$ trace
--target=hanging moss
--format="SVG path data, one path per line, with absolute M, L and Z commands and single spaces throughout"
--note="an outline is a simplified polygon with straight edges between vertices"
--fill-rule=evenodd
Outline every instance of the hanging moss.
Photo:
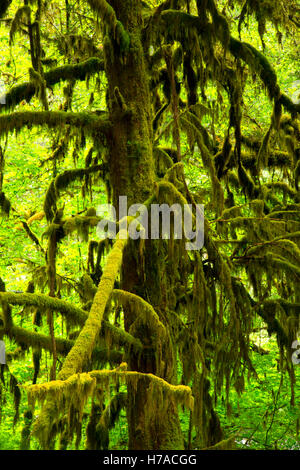
M 244 165 L 239 165 L 238 170 L 238 175 L 240 183 L 242 186 L 244 190 L 246 195 L 251 199 L 255 199 L 259 196 L 258 190 L 249 174 L 246 171 L 243 166 Z
M 112 292 L 115 280 L 121 265 L 123 252 L 126 245 L 127 239 L 126 241 L 127 234 L 119 232 L 119 237 L 108 257 L 93 303 L 91 310 L 83 328 L 71 351 L 66 359 L 60 372 L 59 377 L 63 379 L 70 376 L 74 372 L 81 370 L 82 366 L 91 355 L 94 345 L 96 339 L 100 330 L 103 316 L 106 305 Z M 122 236 L 126 236 L 122 240 Z
M 167 395 L 168 394 L 173 397 L 176 403 L 181 403 L 185 404 L 188 408 L 193 409 L 193 399 L 191 390 L 189 387 L 180 385 L 177 386 L 170 384 L 161 378 L 156 376 L 152 374 L 147 374 L 134 371 L 130 371 L 124 370 L 126 364 L 121 364 L 120 368 L 113 370 L 91 371 L 89 374 L 96 379 L 98 383 L 102 383 L 106 381 L 108 377 L 114 378 L 121 377 L 132 383 L 136 383 L 138 379 L 143 378 L 147 381 L 147 378 L 154 387 L 153 392 L 154 393 L 159 390 L 165 391 Z
M 292 164 L 292 159 L 288 152 L 277 150 L 273 151 L 270 149 L 269 151 L 267 167 L 270 168 L 277 168 L 281 169 L 285 167 L 289 168 Z M 246 170 L 254 170 L 257 161 L 257 157 L 242 153 L 242 164 Z M 229 167 L 233 167 L 233 161 L 231 166 Z
M 294 172 L 295 180 L 295 187 L 297 191 L 299 191 L 299 187 L 300 171 L 300 158 L 297 164 Z
M 70 79 L 83 81 L 86 80 L 86 77 L 102 71 L 104 70 L 104 63 L 103 59 L 96 57 L 92 57 L 77 64 L 67 65 L 62 66 L 51 70 L 45 73 L 45 79 L 48 86 L 52 86 L 61 81 L 70 80 Z
M 128 52 L 130 45 L 130 37 L 128 33 L 125 29 L 122 23 L 118 20 L 115 12 L 111 5 L 105 0 L 87 0 L 90 6 L 104 23 L 108 30 L 108 31 L 112 33 L 112 37 L 116 39 L 117 42 L 120 47 L 121 54 L 125 54 Z
M 182 40 L 186 36 L 186 32 L 195 28 L 197 32 L 201 32 L 202 25 L 197 16 L 194 16 L 184 12 L 170 9 L 162 12 L 161 19 L 166 23 L 167 29 L 167 34 L 173 36 L 173 40 Z
M 157 394 L 160 390 L 171 396 L 178 403 L 183 403 L 191 409 L 193 406 L 193 398 L 189 387 L 171 385 L 162 379 L 151 374 L 145 374 L 126 370 L 126 364 L 121 364 L 117 369 L 111 370 L 92 371 L 91 373 L 76 374 L 63 381 L 59 380 L 39 385 L 33 385 L 27 388 L 29 406 L 34 407 L 36 401 L 42 404 L 47 400 L 41 415 L 35 424 L 34 428 L 34 432 L 39 438 L 44 448 L 48 448 L 51 427 L 59 415 L 65 411 L 67 404 L 67 410 L 76 410 L 80 421 L 82 418 L 83 407 L 88 397 L 92 394 L 95 389 L 96 383 L 100 383 L 107 389 L 110 379 L 115 380 L 120 377 L 133 384 L 139 379 L 149 380 L 152 387 L 152 393 Z M 55 401 L 55 407 L 51 399 L 52 396 Z M 75 430 L 71 427 L 70 432 Z M 48 408 L 50 403 L 52 408 Z
M 19 419 L 19 407 L 21 399 L 21 393 L 20 389 L 18 385 L 18 382 L 14 375 L 10 372 L 10 381 L 9 385 L 11 394 L 13 395 L 14 400 L 15 416 L 14 414 L 13 425 L 15 426 Z
M 42 111 L 38 112 L 34 111 L 24 111 L 0 116 L 0 136 L 12 132 L 18 132 L 25 127 L 30 128 L 33 126 L 46 126 L 50 128 L 60 127 L 61 128 L 66 125 L 70 125 L 76 128 L 81 128 L 90 135 L 94 135 L 95 133 L 106 134 L 110 127 L 110 123 L 106 119 L 100 118 L 92 113 L 77 113 L 57 111 Z
M 86 441 L 85 450 L 100 450 L 100 443 L 103 442 L 102 435 L 97 433 L 97 426 L 99 422 L 102 412 L 102 408 L 103 408 L 102 404 L 98 404 L 95 400 L 93 400 L 89 421 L 86 427 Z M 106 440 L 109 438 L 106 434 Z
M 257 157 L 257 166 L 259 172 L 262 168 L 264 168 L 268 166 L 268 164 L 269 151 L 268 147 L 270 139 L 273 126 L 273 124 L 272 123 L 264 137 L 260 148 Z
M 33 415 L 31 410 L 27 410 L 24 414 L 24 425 L 21 432 L 21 435 L 20 450 L 29 450 L 30 448 L 31 431 L 31 427 L 33 419 Z
M 113 344 L 119 343 L 119 345 L 125 345 L 130 346 L 136 351 L 140 351 L 143 349 L 143 345 L 140 340 L 129 333 L 117 327 L 106 321 L 103 321 L 102 326 L 102 332 L 107 333 L 111 336 L 111 340 Z M 108 341 L 105 341 L 105 344 L 108 345 Z
M 53 221 L 54 217 L 57 210 L 57 201 L 59 197 L 61 191 L 65 190 L 70 184 L 77 180 L 82 180 L 87 176 L 93 173 L 102 172 L 104 166 L 100 165 L 95 165 L 88 168 L 69 170 L 67 170 L 62 173 L 56 177 L 54 181 L 52 181 L 47 191 L 44 203 L 44 211 L 46 215 L 48 221 Z
M 88 268 L 90 272 L 90 276 L 96 286 L 99 284 L 103 272 L 101 264 L 104 256 L 108 253 L 112 245 L 112 240 L 108 239 L 104 239 L 97 242 L 92 240 L 89 244 L 88 253 Z M 95 251 L 97 255 L 96 261 L 95 263 L 94 256 Z
M 225 139 L 222 150 L 214 157 L 214 163 L 216 167 L 217 172 L 217 176 L 219 180 L 226 174 L 227 167 L 231 157 L 232 144 L 230 143 L 229 132 Z
M 149 330 L 154 332 L 156 336 L 155 340 L 158 344 L 162 339 L 165 336 L 166 332 L 164 324 L 160 321 L 159 317 L 152 306 L 142 298 L 132 293 L 116 289 L 114 289 L 113 295 L 124 307 L 128 304 L 133 304 L 137 319 L 141 318 Z
M 47 397 L 53 396 L 57 402 L 58 410 L 65 405 L 65 398 L 67 398 L 80 406 L 82 411 L 82 405 L 83 395 L 85 399 L 94 391 L 96 383 L 95 379 L 89 374 L 84 374 L 75 375 L 64 381 L 59 380 L 50 382 L 45 384 L 32 385 L 27 387 L 28 401 L 31 408 L 34 408 L 36 401 L 42 404 Z
M 22 5 L 17 11 L 13 20 L 11 24 L 10 33 L 10 44 L 12 44 L 14 40 L 16 34 L 21 30 L 21 26 L 25 23 L 29 24 L 31 20 L 31 9 L 29 5 Z
M 251 44 L 243 42 L 231 37 L 229 47 L 230 51 L 235 57 L 243 60 L 260 76 L 268 91 L 271 99 L 278 99 L 280 94 L 279 87 L 277 83 L 277 77 L 275 71 L 266 58 L 263 54 L 254 48 Z
M 184 76 L 186 83 L 188 94 L 188 107 L 192 106 L 196 104 L 198 100 L 197 92 L 198 84 L 198 78 L 196 73 L 193 67 L 192 62 L 191 55 L 187 52 L 184 56 Z
M 235 436 L 233 436 L 229 438 L 221 441 L 214 445 L 207 448 L 201 449 L 204 450 L 233 450 L 236 448 L 235 441 Z
M 214 28 L 213 32 L 225 47 L 227 46 L 235 58 L 241 59 L 247 63 L 254 72 L 260 76 L 269 93 L 270 98 L 278 101 L 278 105 L 281 105 L 294 114 L 300 111 L 300 105 L 294 103 L 285 95 L 280 93 L 276 73 L 264 55 L 256 49 L 250 44 L 238 40 L 230 36 L 228 25 L 226 19 L 219 14 L 213 1 L 211 0 L 203 8 L 208 7 L 216 24 L 212 26 L 208 24 L 203 25 L 200 13 L 198 17 L 182 12 L 172 10 L 164 11 L 161 15 L 162 20 L 166 23 L 168 34 L 174 39 L 181 41 L 185 38 L 187 30 L 195 30 L 203 40 L 204 35 L 210 36 L 212 32 L 207 30 Z
M 71 234 L 75 231 L 77 231 L 78 235 L 82 240 L 87 242 L 89 237 L 89 233 L 90 227 L 96 227 L 99 222 L 101 221 L 101 217 L 91 216 L 77 216 L 69 218 L 62 221 L 60 228 L 62 231 L 62 238 Z M 47 233 L 49 237 L 49 232 L 47 232 Z
M 19 294 L 7 292 L 0 292 L 0 301 L 5 302 L 11 305 L 36 306 L 39 310 L 44 312 L 48 309 L 58 312 L 65 316 L 71 324 L 77 325 L 83 325 L 87 317 L 86 312 L 79 308 L 61 299 L 53 298 L 43 294 L 33 294 L 27 293 Z
M 203 136 L 199 130 L 197 123 L 201 121 L 194 115 L 190 114 L 191 121 L 184 116 L 182 116 L 180 120 L 186 128 L 188 134 L 192 133 L 199 147 L 201 154 L 204 166 L 209 169 L 211 179 L 212 189 L 212 203 L 218 214 L 222 212 L 224 204 L 224 194 L 223 189 L 218 178 L 217 177 L 216 168 L 214 164 L 213 158 L 203 140 Z
M 40 349 L 37 349 L 33 350 L 33 360 L 34 370 L 34 374 L 32 382 L 33 384 L 37 384 L 36 383 L 40 369 L 41 351 Z
M 96 381 L 87 374 L 79 374 L 69 378 L 67 381 L 53 381 L 45 385 L 33 385 L 27 389 L 29 406 L 33 409 L 37 400 L 42 405 L 47 397 L 54 405 L 54 414 L 52 411 L 51 415 L 41 416 L 38 421 L 39 425 L 39 438 L 42 444 L 45 449 L 49 448 L 52 435 L 48 435 L 51 430 L 50 422 L 54 429 L 58 420 L 67 412 L 66 432 L 71 439 L 74 433 L 80 433 L 81 428 L 77 423 L 82 421 L 83 409 L 88 397 L 92 395 L 95 389 Z M 33 427 L 33 433 L 36 433 L 37 421 Z
M 261 316 L 266 323 L 269 335 L 276 334 L 278 343 L 281 347 L 284 346 L 290 348 L 291 344 L 285 332 L 280 323 L 276 317 L 276 308 L 274 311 L 274 303 L 264 302 L 264 304 L 257 310 L 259 315 Z
M 279 181 L 277 182 L 271 183 L 267 183 L 266 186 L 272 190 L 277 192 L 281 192 L 284 194 L 289 196 L 293 199 L 298 199 L 298 195 L 296 191 L 291 187 L 290 188 L 289 184 L 284 182 Z
M 87 429 L 87 435 L 86 450 L 107 450 L 109 447 L 109 432 L 119 420 L 121 410 L 126 407 L 127 394 L 120 392 L 112 398 L 103 411 L 99 405 L 93 405 L 90 420 Z

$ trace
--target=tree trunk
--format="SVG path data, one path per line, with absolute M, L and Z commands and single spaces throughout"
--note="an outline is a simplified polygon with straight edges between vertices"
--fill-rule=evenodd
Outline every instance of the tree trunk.
M 112 0 L 111 4 L 115 10 L 118 18 L 130 34 L 131 40 L 130 51 L 123 58 L 113 41 L 105 38 L 105 65 L 109 86 L 108 103 L 112 124 L 112 133 L 108 142 L 109 148 L 108 160 L 114 207 L 119 210 L 119 196 L 128 196 L 128 207 L 134 204 L 145 202 L 154 191 L 155 174 L 152 147 L 152 114 L 148 75 L 141 38 L 141 2 L 133 0 L 120 1 Z M 183 449 L 184 445 L 178 417 L 177 405 L 166 396 L 163 400 L 161 395 L 150 394 L 148 381 L 139 380 L 136 387 L 128 384 L 128 403 L 129 449 Z M 145 242 L 145 272 L 141 273 L 138 251 L 139 241 L 130 241 L 124 256 L 122 279 L 122 288 L 140 296 L 153 305 L 164 324 L 166 320 L 165 308 L 163 294 L 167 280 L 161 265 L 163 257 L 161 252 L 162 244 L 158 241 L 149 241 Z M 134 331 L 144 344 L 144 352 L 138 356 L 132 353 L 128 354 L 128 363 L 129 369 L 158 375 L 171 383 L 175 381 L 176 359 L 172 340 L 167 335 L 161 347 L 166 360 L 164 364 L 159 353 L 151 342 L 151 328 L 144 324 Z M 136 319 L 136 312 L 128 306 L 125 310 L 125 327 L 128 332 Z

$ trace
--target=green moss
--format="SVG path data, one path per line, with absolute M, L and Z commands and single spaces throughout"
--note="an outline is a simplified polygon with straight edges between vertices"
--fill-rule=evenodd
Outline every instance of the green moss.
M 118 422 L 122 409 L 126 407 L 127 401 L 127 394 L 120 392 L 115 395 L 109 402 L 101 414 L 101 408 L 98 406 L 92 408 L 91 416 L 89 424 L 87 428 L 87 436 L 86 449 L 91 450 L 105 450 L 109 448 L 109 432 L 115 425 Z M 98 413 L 97 420 L 94 419 L 94 412 Z
M 77 325 L 83 325 L 87 317 L 86 312 L 79 308 L 65 301 L 42 294 L 29 294 L 31 293 L 18 294 L 7 292 L 0 292 L 0 301 L 5 302 L 11 305 L 36 306 L 40 310 L 45 312 L 48 309 L 59 312 L 66 317 L 71 324 Z
M 126 291 L 114 289 L 113 293 L 113 297 L 116 298 L 119 303 L 125 307 L 128 304 L 132 306 L 135 312 L 137 320 L 141 319 L 154 336 L 156 342 L 160 343 L 166 334 L 166 330 L 164 324 L 160 320 L 158 315 L 155 311 L 151 304 L 150 304 L 140 297 L 136 295 Z
M 177 403 L 182 403 L 192 410 L 194 403 L 192 392 L 190 387 L 182 385 L 174 385 L 170 384 L 163 379 L 152 374 L 148 374 L 135 371 L 129 371 L 125 370 L 127 367 L 126 363 L 122 363 L 120 367 L 114 370 L 91 371 L 89 375 L 97 380 L 98 383 L 102 383 L 106 381 L 107 378 L 111 377 L 112 379 L 116 379 L 117 377 L 122 378 L 127 381 L 134 383 L 139 379 L 149 380 L 152 387 L 152 393 L 154 394 L 163 391 L 168 395 L 172 396 Z
M 235 436 L 233 436 L 225 440 L 223 440 L 214 445 L 207 448 L 201 449 L 204 450 L 214 450 L 212 451 L 219 450 L 231 450 L 235 449 Z
M 130 346 L 136 351 L 140 351 L 143 349 L 143 345 L 141 341 L 137 338 L 134 337 L 134 336 L 127 332 L 106 321 L 103 321 L 102 326 L 102 330 L 104 334 L 104 336 L 107 332 L 111 337 L 113 344 L 117 343 L 120 345 L 125 345 Z M 108 341 L 106 341 L 106 344 L 108 344 Z
M 12 0 L 4 0 L 1 2 L 0 9 L 0 18 L 3 18 L 5 15 L 9 7 L 12 2 Z
M 268 91 L 271 99 L 278 99 L 280 94 L 279 86 L 278 86 L 276 73 L 275 73 L 274 69 L 263 54 L 254 48 L 251 44 L 242 42 L 232 37 L 231 36 L 230 41 L 229 48 L 232 54 L 237 58 L 244 60 L 250 67 L 250 68 L 260 76 Z
M 85 81 L 86 77 L 97 73 L 103 71 L 104 67 L 104 63 L 101 58 L 93 57 L 78 64 L 61 66 L 44 73 L 44 78 L 47 87 L 52 87 L 62 81 L 71 80 L 78 80 Z M 9 110 L 13 108 L 24 100 L 28 103 L 30 102 L 35 93 L 35 87 L 33 83 L 29 82 L 22 83 L 24 84 L 13 86 L 5 95 L 5 103 L 0 104 L 0 112 L 4 110 Z
M 10 212 L 11 204 L 7 197 L 5 196 L 4 192 L 1 191 L 0 194 L 0 205 L 1 213 L 6 216 L 9 217 Z
M 65 379 L 74 373 L 80 371 L 85 363 L 91 355 L 94 347 L 95 341 L 100 330 L 106 305 L 109 299 L 113 289 L 116 277 L 121 266 L 123 253 L 127 240 L 126 238 L 122 239 L 122 235 L 128 235 L 124 233 L 119 233 L 119 237 L 108 257 L 92 306 L 91 310 L 83 328 L 72 349 L 67 357 L 59 374 L 60 379 Z
M 20 450 L 30 450 L 31 427 L 33 419 L 33 415 L 30 409 L 24 412 L 24 425 L 21 432 L 21 435 Z
M 103 22 L 108 31 L 117 42 L 120 48 L 121 55 L 128 52 L 130 44 L 130 36 L 127 31 L 126 31 L 122 22 L 118 20 L 115 11 L 111 5 L 105 0 L 87 0 L 90 6 L 96 13 Z
M 251 177 L 244 168 L 243 165 L 239 165 L 238 170 L 238 175 L 240 183 L 243 188 L 246 195 L 251 199 L 256 199 L 258 196 L 258 189 L 253 181 Z
M 72 183 L 78 180 L 81 181 L 89 175 L 94 173 L 98 173 L 102 174 L 103 165 L 95 165 L 88 168 L 69 170 L 67 170 L 57 176 L 54 181 L 52 181 L 47 190 L 45 199 L 44 204 L 44 210 L 48 221 L 52 221 L 54 219 L 57 209 L 57 201 L 60 195 L 60 192 L 64 190 Z M 68 233 L 68 231 L 65 232 Z
M 42 111 L 38 112 L 34 111 L 24 111 L 0 116 L 0 135 L 4 135 L 11 132 L 18 132 L 25 127 L 30 128 L 33 126 L 42 126 L 52 128 L 60 127 L 61 128 L 66 125 L 70 125 L 76 128 L 82 128 L 89 135 L 93 135 L 97 133 L 101 133 L 106 134 L 110 128 L 110 122 L 91 113 L 77 113 L 57 111 Z
M 16 11 L 15 16 L 11 24 L 10 33 L 10 44 L 12 44 L 14 40 L 15 36 L 21 29 L 21 27 L 24 22 L 28 24 L 31 22 L 31 9 L 29 5 L 23 5 Z
M 52 352 L 52 347 L 51 338 L 45 335 L 38 333 L 19 327 L 13 326 L 6 334 L 4 329 L 0 327 L 0 335 L 5 333 L 8 337 L 15 341 L 21 346 L 25 345 L 27 349 L 31 347 L 33 348 L 35 347 L 44 349 L 46 351 Z M 55 338 L 56 342 L 57 352 L 64 356 L 70 350 L 74 343 L 71 341 L 57 337 Z

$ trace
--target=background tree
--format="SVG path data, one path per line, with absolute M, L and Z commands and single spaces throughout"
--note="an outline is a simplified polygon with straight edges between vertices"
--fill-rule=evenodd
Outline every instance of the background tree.
M 187 0 L 157 2 L 98 0 L 54 2 L 25 0 L 5 2 L 0 12 L 8 26 L 11 51 L 15 48 L 21 37 L 28 50 L 28 81 L 24 83 L 14 72 L 13 84 L 1 106 L 0 203 L 3 215 L 17 214 L 27 235 L 44 262 L 35 267 L 26 293 L 5 292 L 5 283 L 1 281 L 2 324 L 0 334 L 16 342 L 23 351 L 31 348 L 35 367 L 33 385 L 26 389 L 32 411 L 37 401 L 43 406 L 32 430 L 43 448 L 54 448 L 59 435 L 61 449 L 68 447 L 75 432 L 79 445 L 85 405 L 92 396 L 86 448 L 108 448 L 108 431 L 114 426 L 122 408 L 126 408 L 130 449 L 180 449 L 230 446 L 231 440 L 226 440 L 214 408 L 217 397 L 225 390 L 225 399 L 229 410 L 229 393 L 233 386 L 241 394 L 246 380 L 257 377 L 251 358 L 251 335 L 256 317 L 262 318 L 270 334 L 276 334 L 280 355 L 280 369 L 289 372 L 291 387 L 291 401 L 294 405 L 295 375 L 291 358 L 291 344 L 297 336 L 299 316 L 299 179 L 300 103 L 281 91 L 275 71 L 263 52 L 241 39 L 249 21 L 255 17 L 263 50 L 267 25 L 274 25 L 279 42 L 290 33 L 296 40 L 299 29 L 299 7 L 296 2 Z M 94 207 L 88 207 L 99 194 L 99 180 L 106 184 L 107 198 L 118 209 L 120 196 L 127 196 L 129 204 L 205 204 L 205 242 L 202 250 L 187 252 L 184 240 L 127 240 L 123 229 L 114 243 L 89 239 L 90 230 L 101 220 Z M 47 137 L 51 154 L 44 161 L 52 175 L 40 210 L 23 217 L 9 200 L 5 182 L 5 157 L 10 135 L 38 127 Z M 68 282 L 56 269 L 67 239 L 76 232 L 80 238 L 81 265 Z M 269 119 L 261 124 L 248 114 L 247 92 L 256 79 L 265 90 L 272 107 Z M 43 350 L 50 351 L 53 359 L 49 382 L 36 384 Z M 191 409 L 188 442 L 184 442 L 178 415 L 179 404 Z M 71 189 L 77 190 L 80 181 L 85 210 L 70 211 Z M 199 169 L 194 178 L 204 175 L 210 180 L 206 188 L 193 187 L 188 161 Z M 19 326 L 13 307 L 22 306 L 23 317 L 32 317 L 35 331 Z M 42 239 L 33 232 L 31 224 L 46 217 L 48 225 Z M 79 102 L 78 82 L 93 82 Z M 66 330 L 57 338 L 56 327 L 62 317 Z M 10 375 L 17 406 L 20 390 Z M 48 336 L 36 331 L 47 320 Z M 72 154 L 74 168 L 64 165 L 68 154 Z M 126 395 L 119 390 L 122 380 L 126 385 Z M 28 435 L 24 427 L 24 447 Z

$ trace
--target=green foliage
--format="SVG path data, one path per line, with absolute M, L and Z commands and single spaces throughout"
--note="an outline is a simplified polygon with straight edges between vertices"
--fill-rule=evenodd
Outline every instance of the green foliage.
M 20 2 L 13 0 L 0 3 L 1 71 L 7 88 L 0 105 L 0 337 L 7 345 L 8 368 L 0 369 L 0 448 L 124 449 L 137 438 L 139 426 L 143 427 L 146 448 L 205 448 L 299 449 L 298 368 L 292 361 L 292 345 L 299 335 L 300 220 L 299 209 L 300 146 L 299 101 L 295 96 L 299 71 L 299 8 L 296 2 L 223 0 L 147 2 L 90 0 L 66 6 L 65 2 Z M 118 241 L 98 240 L 95 228 L 101 218 L 95 210 L 98 204 L 116 200 L 125 191 L 132 202 L 158 203 L 205 204 L 205 247 L 194 253 L 185 251 L 185 240 L 126 240 L 119 234 Z

